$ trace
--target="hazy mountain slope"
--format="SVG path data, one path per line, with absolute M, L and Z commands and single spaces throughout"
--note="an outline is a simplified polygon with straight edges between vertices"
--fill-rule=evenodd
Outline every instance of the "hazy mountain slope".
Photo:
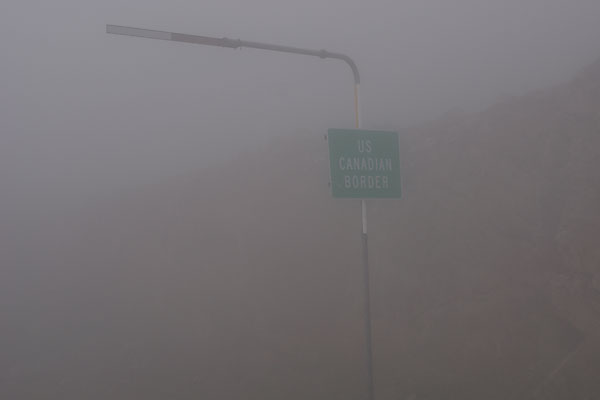
M 433 338 L 425 342 L 420 352 L 413 343 L 404 345 L 397 357 L 415 351 L 415 358 L 434 353 L 428 365 L 416 370 L 408 363 L 398 376 L 423 374 L 423 388 L 441 381 L 447 386 L 429 395 L 437 399 L 443 393 L 462 393 L 458 398 L 489 398 L 526 397 L 532 384 L 544 399 L 562 391 L 541 392 L 540 387 L 560 378 L 562 361 L 581 345 L 598 342 L 596 326 L 598 298 L 592 283 L 598 280 L 600 258 L 594 245 L 600 233 L 600 224 L 597 220 L 600 191 L 599 155 L 600 111 L 600 62 L 569 84 L 497 105 L 484 113 L 455 120 L 440 121 L 422 128 L 413 142 L 414 166 L 419 192 L 423 213 L 439 213 L 444 219 L 415 216 L 417 220 L 429 222 L 423 246 L 435 243 L 428 255 L 436 259 L 429 265 L 436 271 L 446 265 L 444 282 L 439 283 L 435 293 L 449 292 L 439 307 L 423 313 L 423 324 L 433 325 Z M 570 356 L 563 368 L 577 371 L 569 375 L 578 384 L 566 383 L 571 396 L 556 398 L 584 398 L 597 385 L 587 374 L 598 354 L 578 350 L 581 355 Z M 385 279 L 391 293 L 404 280 L 401 272 L 396 279 Z M 414 284 L 415 293 L 434 280 L 428 277 Z M 480 356 L 473 358 L 473 344 L 478 343 Z M 414 320 L 404 323 L 419 333 Z M 452 334 L 464 337 L 452 346 Z M 457 353 L 451 357 L 443 353 L 451 349 Z M 439 370 L 441 375 L 432 375 L 431 370 Z M 457 331 L 451 330 L 456 323 L 461 327 Z M 421 331 L 415 340 L 424 340 Z
M 233 163 L 128 193 L 70 223 L 68 231 L 52 237 L 56 221 L 43 228 L 36 242 L 51 238 L 47 249 L 28 255 L 29 264 L 49 266 L 3 283 L 17 302 L 5 307 L 9 329 L 3 340 L 14 344 L 0 365 L 8 371 L 0 383 L 0 396 L 8 398 L 261 398 L 329 398 L 361 399 L 364 395 L 363 291 L 360 258 L 360 202 L 331 199 L 327 185 L 328 165 L 326 144 L 321 133 L 306 133 L 291 141 L 274 142 L 262 152 L 249 154 Z M 600 251 L 597 246 L 600 224 L 600 61 L 565 85 L 504 102 L 479 114 L 452 116 L 400 133 L 404 199 L 369 201 L 376 392 L 379 399 L 418 399 L 595 398 L 600 392 L 594 372 L 600 365 Z M 33 299 L 18 295 L 23 284 L 36 284 Z

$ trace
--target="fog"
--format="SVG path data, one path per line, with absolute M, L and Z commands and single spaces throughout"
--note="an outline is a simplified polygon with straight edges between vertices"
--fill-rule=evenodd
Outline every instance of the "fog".
M 581 174 L 597 169 L 595 147 L 597 72 L 580 73 L 600 57 L 599 0 L 523 0 L 281 1 L 269 0 L 27 1 L 5 0 L 0 6 L 0 196 L 0 319 L 9 323 L 0 350 L 11 354 L 0 366 L 0 396 L 12 398 L 140 398 L 151 393 L 158 398 L 245 398 L 287 396 L 299 387 L 320 386 L 303 394 L 315 398 L 362 398 L 362 279 L 359 262 L 360 206 L 332 199 L 328 191 L 326 129 L 355 127 L 352 72 L 344 62 L 246 49 L 236 50 L 105 34 L 107 24 L 272 43 L 348 54 L 357 63 L 361 76 L 361 108 L 363 128 L 400 131 L 403 178 L 403 200 L 368 203 L 374 220 L 374 312 L 378 320 L 374 340 L 380 354 L 381 398 L 432 398 L 448 390 L 446 398 L 529 398 L 530 393 L 544 397 L 558 362 L 586 337 L 596 322 L 561 321 L 578 304 L 543 300 L 552 295 L 531 278 L 555 258 L 565 257 L 585 270 L 585 283 L 595 279 L 596 177 Z M 533 340 L 541 353 L 524 354 L 506 338 L 494 339 L 501 355 L 536 367 L 515 386 L 498 384 L 496 393 L 468 389 L 472 381 L 452 370 L 454 364 L 445 358 L 438 370 L 409 378 L 411 368 L 397 360 L 408 358 L 418 366 L 440 362 L 419 351 L 450 354 L 462 321 L 471 321 L 479 306 L 455 305 L 458 315 L 444 313 L 446 299 L 503 286 L 535 285 L 535 300 L 520 292 L 489 301 L 482 309 L 501 314 L 517 335 L 531 332 L 529 307 L 540 312 L 536 323 L 552 331 L 553 337 Z M 455 337 L 431 343 L 400 323 L 430 310 L 441 315 L 428 329 L 449 329 Z M 119 385 L 129 375 L 110 375 L 116 364 L 127 364 L 144 389 L 136 393 L 134 383 Z M 505 370 L 468 358 L 458 364 L 503 374 Z M 186 314 L 200 314 L 191 332 L 180 334 Z M 206 343 L 181 361 L 196 332 Z M 223 335 L 217 351 L 226 353 L 229 364 L 212 353 L 210 341 Z M 147 346 L 122 344 L 150 330 Z M 89 378 L 100 371 L 82 360 L 102 359 L 102 380 Z M 263 344 L 233 335 L 252 328 Z M 590 135 L 565 141 L 556 131 Z M 160 346 L 179 338 L 182 348 L 171 351 Z M 105 323 L 88 318 L 91 310 L 105 313 Z M 181 275 L 166 283 L 165 265 Z M 278 284 L 300 282 L 291 295 Z M 552 197 L 564 187 L 571 188 L 568 199 Z M 238 386 L 228 384 L 229 367 L 240 380 Z M 265 382 L 279 373 L 284 375 L 273 388 Z M 121 344 L 135 355 L 117 358 Z M 311 341 L 329 350 L 313 355 Z M 314 304 L 302 297 L 303 290 L 314 292 Z M 574 368 L 575 381 L 591 371 Z M 495 188 L 509 184 L 514 198 Z M 234 299 L 212 304 L 224 292 Z M 188 378 L 194 370 L 204 371 L 204 378 Z M 197 299 L 192 281 L 205 289 Z M 150 384 L 164 373 L 167 384 Z M 342 266 L 357 262 L 347 277 Z M 306 264 L 325 267 L 297 272 Z M 109 389 L 86 393 L 85 386 Z M 180 376 L 160 369 L 186 370 Z M 322 272 L 328 283 L 314 283 Z M 336 339 L 336 332 L 347 332 L 347 339 Z M 106 330 L 108 340 L 93 336 Z M 292 356 L 294 346 L 305 355 Z M 181 391 L 164 388 L 180 384 Z
M 355 59 L 363 77 L 361 104 L 365 127 L 395 129 L 435 118 L 449 111 L 481 109 L 506 96 L 517 95 L 564 80 L 597 57 L 600 7 L 597 1 L 464 1 L 338 2 L 234 2 L 119 2 L 115 1 L 3 2 L 1 15 L 2 27 L 1 165 L 4 193 L 26 193 L 28 198 L 44 194 L 55 200 L 102 194 L 106 186 L 153 180 L 235 157 L 241 150 L 277 136 L 320 134 L 328 127 L 353 126 L 352 78 L 344 63 L 251 50 L 229 50 L 105 35 L 105 24 L 110 23 L 186 33 L 271 42 L 346 53 Z M 21 195 L 12 201 L 22 203 Z

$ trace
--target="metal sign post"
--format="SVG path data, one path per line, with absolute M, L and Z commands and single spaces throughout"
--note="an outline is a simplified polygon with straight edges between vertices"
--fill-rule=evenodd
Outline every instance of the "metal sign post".
M 362 225 L 361 240 L 364 288 L 364 300 L 365 316 L 364 320 L 365 328 L 366 359 L 367 379 L 367 400 L 374 400 L 374 387 L 373 364 L 372 339 L 372 330 L 370 284 L 370 276 L 368 250 L 367 215 L 366 200 L 361 198 L 361 207 Z M 355 83 L 355 109 L 356 129 L 361 129 L 361 124 L 359 89 L 359 83 Z
M 356 106 L 356 117 L 357 129 L 353 130 L 341 129 L 329 129 L 328 138 L 330 165 L 330 175 L 332 195 L 337 198 L 361 198 L 362 230 L 361 235 L 365 301 L 364 307 L 365 315 L 365 330 L 369 400 L 374 398 L 374 381 L 372 369 L 372 326 L 370 297 L 370 275 L 368 255 L 368 244 L 366 198 L 399 198 L 401 195 L 398 136 L 397 132 L 371 131 L 361 130 L 359 112 Z M 355 102 L 358 106 L 358 89 Z
M 350 67 L 353 73 L 354 80 L 355 128 L 360 129 L 359 85 L 360 81 L 358 70 L 353 60 L 344 54 L 331 52 L 324 50 L 314 50 L 292 47 L 224 38 L 218 38 L 160 31 L 113 25 L 106 25 L 106 32 L 112 34 L 141 37 L 145 38 L 205 45 L 230 48 L 235 49 L 244 47 L 318 57 L 323 59 L 330 58 L 345 61 Z M 371 324 L 370 307 L 370 280 L 368 262 L 367 214 L 365 200 L 361 199 L 362 219 L 362 248 L 364 272 L 365 296 L 365 330 L 367 365 L 367 386 L 368 400 L 373 400 L 374 394 L 372 363 Z

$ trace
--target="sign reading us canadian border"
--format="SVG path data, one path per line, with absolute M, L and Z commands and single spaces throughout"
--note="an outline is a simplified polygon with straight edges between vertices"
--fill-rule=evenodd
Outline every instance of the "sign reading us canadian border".
M 332 195 L 337 198 L 399 198 L 401 194 L 398 136 L 397 132 L 345 129 L 328 129 L 328 138 Z

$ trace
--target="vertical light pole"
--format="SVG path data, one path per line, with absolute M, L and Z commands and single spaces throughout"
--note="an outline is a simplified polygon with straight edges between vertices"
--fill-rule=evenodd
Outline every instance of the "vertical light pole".
M 330 58 L 345 61 L 351 68 L 354 80 L 355 129 L 361 129 L 360 113 L 359 90 L 360 78 L 356 63 L 349 57 L 340 53 L 335 53 L 324 50 L 314 50 L 256 42 L 246 41 L 235 39 L 209 37 L 129 27 L 113 25 L 106 25 L 106 33 L 146 38 L 230 48 L 235 49 L 244 47 L 318 57 L 323 59 Z M 368 259 L 367 212 L 364 198 L 361 202 L 362 222 L 362 229 L 361 233 L 365 299 L 365 330 L 367 365 L 367 386 L 368 400 L 374 400 L 374 390 L 372 366 L 371 312 L 370 307 L 370 277 Z

